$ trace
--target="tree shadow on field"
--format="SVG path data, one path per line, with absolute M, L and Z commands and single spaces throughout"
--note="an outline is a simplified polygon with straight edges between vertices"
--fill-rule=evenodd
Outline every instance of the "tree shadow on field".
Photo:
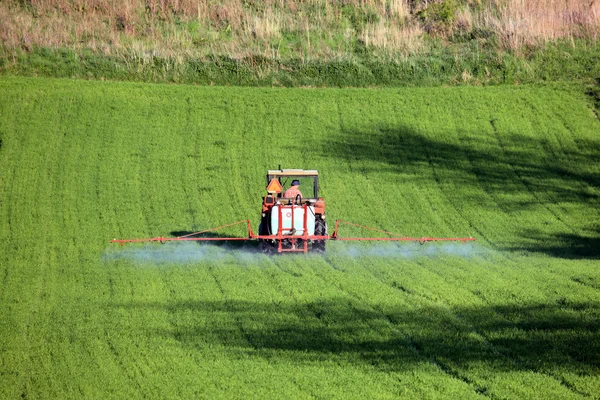
M 591 234 L 589 233 L 585 234 L 559 233 L 551 235 L 541 233 L 537 231 L 527 231 L 522 236 L 538 244 L 536 246 L 527 248 L 529 251 L 543 253 L 555 257 L 570 259 L 600 259 L 600 233 Z M 522 248 L 513 248 L 509 250 L 522 250 Z
M 600 206 L 600 140 L 579 139 L 567 149 L 552 142 L 552 138 L 541 136 L 535 138 L 513 132 L 498 132 L 495 120 L 491 120 L 485 128 L 488 134 L 472 133 L 465 131 L 449 131 L 436 133 L 435 137 L 421 133 L 407 126 L 377 126 L 367 130 L 344 129 L 340 136 L 332 136 L 323 147 L 323 156 L 330 158 L 341 158 L 349 164 L 353 173 L 392 172 L 398 175 L 398 185 L 408 182 L 418 186 L 428 183 L 438 187 L 451 202 L 458 202 L 464 208 L 478 208 L 487 207 L 501 214 L 515 215 L 525 212 L 539 210 L 547 217 L 559 223 L 561 213 L 568 213 L 563 204 L 588 204 L 591 210 Z M 541 233 L 528 242 L 530 251 L 547 253 L 554 256 L 572 258 L 587 258 L 589 254 L 597 255 L 598 234 L 588 240 L 584 234 L 578 239 L 580 227 L 571 227 L 573 232 L 563 237 L 565 244 L 560 250 L 545 247 L 544 243 L 555 236 L 557 232 Z M 568 243 L 575 244 L 576 249 L 570 253 Z M 523 230 L 523 238 L 528 233 Z
M 384 312 L 363 303 L 357 304 L 340 297 L 327 300 L 300 304 L 258 302 L 238 300 L 214 301 L 186 301 L 167 304 L 159 303 L 125 304 L 120 307 L 155 308 L 172 314 L 173 327 L 159 330 L 157 334 L 178 340 L 183 346 L 198 347 L 209 345 L 211 341 L 247 355 L 271 358 L 275 357 L 296 362 L 309 362 L 330 359 L 353 363 L 373 365 L 384 370 L 411 370 L 417 363 L 432 362 L 445 370 L 449 368 L 468 368 L 483 363 L 492 371 L 537 371 L 544 373 L 558 370 L 590 377 L 600 372 L 600 303 L 571 303 L 564 298 L 552 304 L 450 308 L 433 306 Z M 193 323 L 197 319 L 189 318 L 190 311 L 197 314 L 202 324 Z

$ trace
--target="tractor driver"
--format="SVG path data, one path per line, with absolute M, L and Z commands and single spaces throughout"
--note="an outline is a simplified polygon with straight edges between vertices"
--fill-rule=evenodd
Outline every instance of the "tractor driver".
M 298 180 L 293 180 L 290 188 L 286 190 L 283 196 L 285 198 L 295 198 L 298 194 L 302 199 L 302 194 L 299 189 L 300 183 Z

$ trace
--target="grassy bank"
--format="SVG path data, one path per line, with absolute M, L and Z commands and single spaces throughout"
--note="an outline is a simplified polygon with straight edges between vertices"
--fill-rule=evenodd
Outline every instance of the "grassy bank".
M 539 0 L 527 2 L 514 0 L 378 1 L 308 1 L 304 2 L 223 0 L 218 2 L 200 1 L 155 2 L 96 0 L 91 2 L 75 0 L 32 0 L 0 2 L 0 73 L 9 74 L 164 82 L 266 86 L 366 86 L 484 84 L 541 82 L 551 80 L 591 82 L 599 77 L 600 45 L 597 40 L 600 24 L 600 4 L 579 0 Z
M 279 60 L 256 56 L 239 59 L 222 56 L 207 57 L 203 59 L 180 59 L 123 55 L 104 55 L 88 50 L 37 48 L 27 52 L 21 51 L 11 55 L 5 52 L 0 58 L 0 74 L 14 75 L 179 83 L 210 85 L 270 86 L 297 87 L 302 86 L 365 87 L 376 86 L 471 85 L 539 83 L 548 82 L 574 82 L 586 85 L 594 84 L 600 75 L 600 46 L 580 41 L 574 46 L 570 43 L 550 43 L 526 57 L 507 52 L 499 53 L 482 50 L 466 45 L 454 48 L 441 45 L 428 54 L 412 56 L 403 60 L 379 59 L 359 45 L 353 57 L 346 60 L 310 61 L 297 59 Z

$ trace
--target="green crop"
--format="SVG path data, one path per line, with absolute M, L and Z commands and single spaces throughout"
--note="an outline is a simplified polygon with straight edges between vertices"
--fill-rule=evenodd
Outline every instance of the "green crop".
M 32 78 L 1 78 L 0 87 L 0 398 L 27 398 L 596 398 L 600 392 L 600 218 L 600 124 L 586 95 L 571 89 L 532 86 L 381 89 L 280 89 L 205 87 L 97 82 Z M 189 243 L 110 245 L 110 239 L 177 235 L 248 218 L 257 230 L 265 187 L 265 172 L 276 167 L 318 169 L 330 227 L 336 218 L 412 236 L 477 237 L 477 242 L 464 244 L 394 244 L 329 242 L 326 254 L 262 256 L 252 244 L 217 245 Z M 372 235 L 343 225 L 340 236 Z M 231 227 L 221 234 L 244 236 L 243 228 Z

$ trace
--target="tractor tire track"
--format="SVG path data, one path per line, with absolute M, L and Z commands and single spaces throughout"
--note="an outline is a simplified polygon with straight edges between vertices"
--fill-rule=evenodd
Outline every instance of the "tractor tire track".
M 489 389 L 485 386 L 478 383 L 451 366 L 434 355 L 432 356 L 423 354 L 417 341 L 412 338 L 410 338 L 412 344 L 417 352 L 418 352 L 425 358 L 435 363 L 443 371 L 454 378 L 464 382 L 470 386 L 477 394 L 493 399 L 497 397 L 490 393 L 489 394 Z M 412 297 L 419 297 L 423 299 L 431 305 L 435 305 L 435 300 L 426 296 L 423 294 L 411 291 L 401 290 L 404 296 L 408 299 Z M 377 281 L 381 283 L 383 286 L 395 289 L 397 288 L 387 283 L 378 275 L 374 273 L 372 269 L 362 268 L 368 273 Z M 394 320 L 382 310 L 375 306 L 371 306 L 380 313 L 386 316 L 386 318 L 394 327 L 395 325 Z M 417 261 L 412 261 L 431 272 L 426 265 Z M 454 317 L 460 320 L 461 318 L 454 313 L 449 309 L 446 310 Z M 479 334 L 473 327 L 472 331 Z M 434 272 L 434 274 L 439 275 Z
M 600 285 L 592 284 L 594 283 L 589 283 L 582 279 L 575 277 L 570 277 L 570 279 L 573 283 L 574 282 L 579 285 L 599 291 L 600 291 Z M 562 277 L 564 276 L 562 275 L 557 275 Z
M 2 223 L 6 223 L 6 235 L 4 238 L 11 246 L 4 249 L 2 252 L 8 262 L 8 255 L 15 253 L 17 248 L 14 237 L 14 231 L 12 210 L 13 198 L 16 192 L 14 183 L 18 181 L 16 179 L 18 170 L 17 163 L 12 161 L 13 149 L 22 148 L 21 143 L 17 145 L 6 147 L 6 140 L 2 155 L 3 167 L 0 177 L 8 176 L 7 180 L 0 180 L 0 210 L 5 210 L 6 217 L 2 219 Z M 2 285 L 0 289 L 0 300 L 4 300 L 7 288 L 7 284 L 10 273 L 9 268 L 10 262 L 3 263 L 4 273 Z M 24 140 L 25 135 L 21 135 L 20 140 Z
M 501 357 L 510 365 L 517 366 L 518 362 L 511 357 L 510 352 L 503 348 L 499 348 L 491 342 L 490 337 L 482 331 L 476 328 L 469 320 L 453 311 L 452 308 L 445 307 L 445 309 L 452 317 L 469 327 L 470 331 L 476 334 L 483 342 L 495 357 Z M 497 398 L 489 390 L 486 386 L 477 383 L 469 377 L 462 374 L 446 363 L 432 356 L 436 360 L 436 364 L 449 374 L 475 387 L 475 392 L 490 398 Z M 588 396 L 589 394 L 580 391 L 571 383 L 567 381 L 562 376 L 546 371 L 535 370 L 536 373 L 542 374 L 556 381 L 562 386 L 577 395 Z M 383 285 L 387 287 L 394 288 L 394 286 L 389 284 L 383 280 L 381 276 L 377 274 L 370 268 L 362 268 Z M 422 298 L 432 306 L 439 307 L 434 299 L 428 297 L 420 293 L 411 291 L 409 296 L 414 296 Z M 445 280 L 447 279 L 436 271 L 428 268 L 427 264 L 415 260 L 414 262 L 431 273 L 440 277 L 441 279 Z M 493 311 L 492 314 L 508 324 L 513 323 L 501 313 Z M 486 300 L 474 293 L 472 293 L 484 303 L 488 303 Z M 448 266 L 450 266 L 447 261 L 441 260 Z M 384 312 L 375 307 L 373 307 L 383 314 Z M 390 318 L 388 318 L 390 322 L 394 321 Z
M 490 239 L 475 225 L 471 219 L 466 216 L 464 212 L 457 207 L 454 202 L 448 195 L 442 184 L 434 162 L 432 158 L 429 150 L 424 141 L 424 137 L 420 137 L 425 154 L 434 179 L 439 190 L 443 195 L 446 200 L 446 203 L 450 205 L 454 210 L 457 215 L 467 223 L 469 227 L 473 229 L 478 235 L 478 237 L 482 238 L 486 242 L 494 249 L 499 250 L 496 244 Z M 443 217 L 446 222 L 446 225 L 451 226 L 448 221 L 447 217 Z
M 471 331 L 478 335 L 492 351 L 494 355 L 503 358 L 514 366 L 518 364 L 511 356 L 509 351 L 499 347 L 491 342 L 491 338 L 485 333 L 477 328 L 466 318 L 461 316 L 453 311 L 451 307 L 446 310 L 453 315 L 453 317 L 469 326 Z M 565 380 L 565 378 L 561 375 L 541 370 L 534 370 L 534 372 L 545 375 L 555 380 L 567 389 L 578 395 L 586 396 L 590 395 L 580 391 L 571 383 Z M 491 311 L 492 315 L 497 317 L 502 321 L 508 324 L 513 324 L 511 320 L 506 318 L 503 313 L 496 311 Z M 418 263 L 425 269 L 438 276 L 443 280 L 447 280 L 445 277 L 434 269 L 430 270 L 427 266 L 427 264 L 416 261 Z M 480 299 L 482 303 L 490 305 L 488 301 L 476 293 L 470 291 L 475 296 Z M 416 296 L 419 296 L 429 301 L 433 304 L 434 300 L 418 293 L 411 293 Z M 441 260 L 446 266 L 453 267 L 446 260 L 442 258 Z
M 492 399 L 495 397 L 487 393 L 487 388 L 481 386 L 473 381 L 469 378 L 457 372 L 450 366 L 446 364 L 434 356 L 429 356 L 423 353 L 417 341 L 409 335 L 398 329 L 392 317 L 387 314 L 379 308 L 366 302 L 358 295 L 349 291 L 337 282 L 328 281 L 319 272 L 315 271 L 317 276 L 329 285 L 333 284 L 338 290 L 356 301 L 367 309 L 369 309 L 384 319 L 395 333 L 402 337 L 410 344 L 409 349 L 421 358 L 436 366 L 445 374 L 451 378 L 462 382 L 468 385 L 476 394 Z M 331 269 L 338 270 L 327 258 L 323 258 L 324 263 L 328 265 Z M 350 306 L 356 314 L 360 314 L 360 312 L 350 302 Z M 373 275 L 382 285 L 388 286 L 376 277 Z M 367 270 L 371 275 L 371 272 Z
M 124 358 L 117 348 L 115 337 L 112 333 L 113 325 L 109 331 L 105 326 L 101 334 L 101 339 L 102 347 L 106 348 L 107 357 L 113 364 L 119 372 L 118 376 L 122 379 L 127 382 L 134 392 L 139 394 L 143 393 L 140 382 L 136 379 L 131 370 L 124 362 Z M 110 135 L 104 139 L 100 141 L 100 145 L 97 147 L 99 158 L 97 165 L 98 169 L 97 192 L 103 184 L 101 166 L 104 165 L 104 161 L 111 152 L 113 147 L 118 146 L 114 135 Z M 115 206 L 107 207 L 107 211 L 111 213 L 111 217 L 106 219 L 105 223 L 109 220 L 118 233 L 119 237 L 123 237 L 123 227 L 122 219 L 118 218 L 119 213 Z M 109 298 L 110 304 L 114 304 L 117 299 L 115 297 L 115 280 L 110 274 L 108 279 L 109 293 Z M 111 319 L 111 311 L 107 308 L 104 314 L 108 315 L 107 320 Z M 97 356 L 90 352 L 90 358 Z
M 572 165 L 587 165 L 595 163 L 594 157 L 586 157 L 583 153 L 590 150 L 586 146 L 582 146 L 577 137 L 573 135 L 574 130 L 568 121 L 566 115 L 553 110 L 552 113 L 553 117 L 560 122 L 567 136 L 575 147 L 576 152 L 567 150 L 567 146 L 564 144 L 565 140 L 560 138 L 558 130 L 550 130 L 558 146 L 560 153 L 561 159 L 567 161 L 564 163 L 560 165 L 566 164 L 570 167 Z M 579 176 L 575 180 L 575 186 L 579 188 L 579 192 L 573 195 L 580 197 L 584 196 L 588 202 L 594 200 L 597 204 L 600 197 L 589 194 L 590 186 L 594 190 L 600 188 L 593 184 L 598 182 L 591 181 L 589 177 Z M 570 216 L 572 213 L 559 204 L 555 196 L 553 196 L 555 205 L 563 211 L 564 215 Z M 545 165 L 549 169 L 556 168 L 556 165 L 548 162 L 550 161 L 547 157 Z M 530 99 L 527 101 L 534 112 L 539 112 Z M 552 149 L 550 149 L 557 160 L 558 158 Z M 573 183 L 572 178 L 569 183 Z M 597 207 L 592 209 L 597 211 Z M 566 171 L 570 172 L 569 167 Z
M 566 227 L 573 233 L 577 233 L 577 230 L 571 225 L 562 219 L 560 215 L 550 208 L 537 194 L 531 187 L 531 186 L 517 170 L 512 162 L 507 162 L 508 167 L 510 168 L 513 174 L 536 202 L 550 213 L 554 218 Z M 494 118 L 490 118 L 490 124 L 492 128 L 493 135 L 505 159 L 510 160 L 509 154 L 505 147 L 505 146 L 500 137 Z
M 304 392 L 309 394 L 313 398 L 319 398 L 321 397 L 318 392 L 316 392 L 309 387 L 306 387 L 299 384 L 295 376 L 289 378 L 292 382 L 299 392 Z M 285 275 L 289 275 L 295 278 L 298 276 L 293 273 L 288 271 L 283 268 L 280 262 L 277 262 L 272 259 L 272 257 L 279 257 L 276 255 L 265 256 L 269 259 L 269 263 L 276 267 L 278 271 L 279 271 Z M 285 298 L 287 294 L 277 284 L 276 288 L 278 293 L 281 293 Z M 316 318 L 323 328 L 326 328 L 325 324 L 318 318 Z M 297 304 L 299 304 L 295 297 L 292 296 Z M 273 281 L 274 276 L 270 276 L 271 280 Z
M 262 358 L 261 353 L 262 348 L 253 341 L 250 334 L 244 327 L 238 313 L 232 305 L 223 286 L 217 276 L 215 267 L 212 264 L 208 269 L 210 272 L 217 287 L 230 314 L 232 315 L 236 325 L 242 336 L 246 342 L 256 353 L 256 355 Z M 300 386 L 293 377 L 286 378 L 286 380 L 294 385 L 299 392 L 309 393 L 311 397 L 316 398 L 320 397 L 311 391 Z M 276 263 L 272 262 L 271 263 L 279 269 Z
M 554 115 L 562 124 L 569 137 L 577 149 L 579 156 L 583 157 L 583 151 L 589 151 L 589 149 L 581 145 L 577 137 L 573 135 L 573 130 L 568 124 L 565 116 L 561 115 L 555 111 Z M 563 159 L 568 160 L 571 165 L 575 164 L 578 165 L 592 164 L 596 161 L 590 156 L 586 161 L 585 159 L 579 160 L 573 158 L 566 149 L 559 138 L 557 132 L 553 131 L 558 143 L 563 156 Z M 577 186 L 581 189 L 581 193 L 587 193 L 591 186 L 595 192 L 600 188 L 598 178 L 600 175 L 597 175 L 596 179 L 585 177 L 577 180 Z M 596 194 L 594 199 L 596 204 L 598 204 L 600 197 Z M 589 202 L 591 199 L 587 198 Z M 568 210 L 566 212 L 568 215 Z
M 555 140 L 558 147 L 558 152 L 555 151 L 554 147 L 548 140 L 540 140 L 540 146 L 547 155 L 549 153 L 555 161 L 560 159 L 565 160 L 570 160 L 570 158 L 567 154 L 563 141 L 559 136 L 557 130 L 550 130 L 550 133 Z M 547 191 L 545 192 L 549 199 L 564 215 L 568 215 L 569 211 L 562 206 L 551 192 Z M 539 114 L 542 112 L 535 105 L 531 99 L 526 99 L 525 102 L 532 111 L 533 114 Z M 571 135 L 571 131 L 567 124 L 566 119 L 562 118 L 555 112 L 553 113 L 561 123 L 564 129 Z M 548 164 L 550 157 L 541 157 L 547 170 L 551 170 L 556 164 Z M 581 182 L 577 181 L 576 184 L 582 188 Z
M 486 186 L 482 184 L 482 174 L 478 173 L 478 169 L 475 165 L 475 160 L 471 153 L 465 149 L 469 148 L 469 143 L 464 143 L 466 139 L 462 135 L 457 139 L 462 143 L 463 153 L 465 156 L 465 160 L 469 163 L 471 175 L 475 178 L 475 181 L 482 192 L 484 194 L 493 202 L 495 209 L 499 209 L 502 213 L 509 217 L 508 211 L 507 211 L 505 206 L 498 201 L 498 197 L 491 192 Z
M 386 210 L 386 204 L 379 202 L 380 197 L 374 189 L 371 194 L 364 191 L 357 191 L 356 196 L 361 199 L 362 203 L 371 205 L 371 210 Z M 356 171 L 355 164 L 359 164 L 360 158 L 359 153 L 354 153 L 353 162 L 347 160 L 346 167 L 348 171 L 355 171 L 355 174 L 359 174 L 365 178 L 365 184 L 370 188 L 372 187 L 368 171 L 365 167 Z M 388 225 L 388 215 L 384 214 L 380 217 L 372 212 L 370 214 L 369 225 L 373 224 L 380 227 Z M 407 197 L 405 191 L 401 191 L 400 195 L 404 201 L 402 206 L 407 209 L 411 210 L 411 214 L 415 214 L 421 211 L 413 205 L 413 201 Z M 339 101 L 336 101 L 340 130 L 343 134 L 346 130 Z M 421 196 L 426 202 L 430 210 L 436 210 L 432 201 L 432 197 L 429 192 L 425 192 Z M 443 213 L 441 216 L 441 222 L 451 231 L 452 225 Z M 378 201 L 381 207 L 375 207 L 374 201 Z M 401 235 L 411 236 L 402 230 Z M 426 146 L 422 145 L 423 149 L 426 150 Z M 485 237 L 481 233 L 479 237 Z M 469 221 L 469 225 L 473 227 Z

